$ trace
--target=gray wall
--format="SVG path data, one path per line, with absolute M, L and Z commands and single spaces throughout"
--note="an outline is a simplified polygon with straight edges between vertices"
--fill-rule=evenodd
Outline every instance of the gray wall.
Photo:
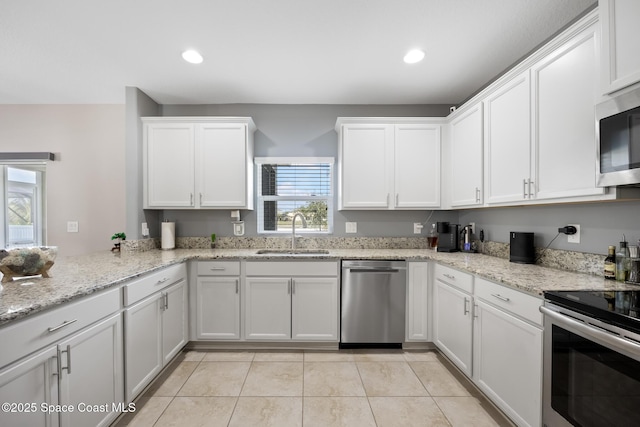
M 484 229 L 486 241 L 509 242 L 509 231 L 530 231 L 535 233 L 535 247 L 546 247 L 557 234 L 557 228 L 570 224 L 579 224 L 581 228 L 581 240 L 579 244 L 567 243 L 567 236 L 561 234 L 549 248 L 591 253 L 606 254 L 608 245 L 619 246 L 623 233 L 631 244 L 636 244 L 640 236 L 640 201 L 626 202 L 611 202 L 501 208 L 490 208 L 460 211 L 459 218 L 462 225 L 475 221 L 477 230 Z
M 337 157 L 337 134 L 334 129 L 337 117 L 442 117 L 449 113 L 449 105 L 276 105 L 254 104 L 232 104 L 228 105 L 162 105 L 161 116 L 251 116 L 258 129 L 255 134 L 255 155 L 259 157 L 276 156 L 312 156 Z M 413 222 L 426 222 L 431 211 L 377 211 L 373 212 L 357 211 L 334 211 L 334 236 L 413 236 Z M 187 211 L 174 210 L 161 212 L 162 219 L 176 221 L 177 236 L 206 236 L 213 233 L 223 236 L 233 235 L 229 211 Z M 257 236 L 256 211 L 244 211 L 240 214 L 245 222 L 246 236 Z M 458 216 L 456 212 L 435 211 L 430 221 L 457 221 Z M 358 234 L 345 234 L 346 221 L 358 223 Z M 426 227 L 421 234 L 426 235 Z M 159 232 L 154 230 L 152 236 Z
M 142 191 L 143 182 L 142 151 L 143 127 L 139 117 L 160 115 L 160 106 L 143 92 L 136 87 L 125 87 L 126 105 L 125 118 L 126 128 L 126 143 L 125 147 L 126 169 L 126 228 L 125 233 L 131 239 L 137 239 L 141 237 L 141 223 L 147 222 L 149 229 L 156 231 L 159 227 L 159 211 L 142 210 L 143 190 Z

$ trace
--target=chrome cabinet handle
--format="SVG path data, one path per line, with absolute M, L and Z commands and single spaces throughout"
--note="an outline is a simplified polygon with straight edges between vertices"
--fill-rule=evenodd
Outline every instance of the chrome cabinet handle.
M 473 316 L 474 318 L 478 318 L 478 305 L 476 304 L 474 304 L 474 312 Z
M 529 179 L 528 185 L 529 189 L 528 187 L 529 194 L 529 198 L 532 198 L 533 194 L 531 190 L 532 184 L 534 184 L 534 181 L 532 181 Z
M 468 305 L 469 301 L 468 298 L 465 297 L 464 300 L 464 315 L 466 316 L 469 312 Z
M 236 294 L 240 293 L 239 292 L 239 279 L 237 279 L 235 280 L 236 288 Z
M 164 296 L 165 302 L 165 310 L 168 310 L 169 308 L 169 299 L 168 297 L 169 295 L 167 291 Z
M 509 302 L 510 300 L 510 298 L 502 296 L 499 294 L 490 294 L 494 297 L 500 300 L 505 302 Z
M 194 204 L 194 197 L 193 193 L 190 193 L 190 206 L 193 206 Z
M 295 295 L 295 280 L 292 279 L 291 281 L 292 287 L 292 295 Z
M 399 204 L 399 193 L 396 193 L 395 200 L 395 202 L 396 208 Z
M 169 278 L 164 278 L 162 279 L 158 281 L 157 281 L 156 285 L 159 285 L 165 283 L 168 279 Z
M 479 203 L 480 201 L 480 189 L 477 187 L 475 187 L 476 197 L 476 202 Z
M 199 202 L 201 206 L 202 204 L 203 194 L 201 193 L 199 193 Z
M 444 277 L 446 277 L 452 280 L 455 280 L 455 276 L 445 273 L 444 275 L 443 273 Z
M 74 320 L 65 321 L 61 324 L 57 326 L 48 328 L 48 332 L 50 333 L 65 327 L 71 324 L 76 322 L 79 319 L 72 319 Z
M 526 199 L 527 197 L 527 179 L 523 179 L 523 199 Z
M 291 294 L 291 279 L 289 279 L 288 282 L 288 288 L 287 293 L 290 294 Z
M 223 267 L 213 267 L 209 270 L 214 271 L 223 271 L 227 268 Z
M 71 362 L 70 345 L 67 345 L 66 350 L 61 351 L 61 353 L 66 353 L 67 365 L 66 367 L 61 367 L 61 371 L 66 369 L 68 374 L 71 374 Z

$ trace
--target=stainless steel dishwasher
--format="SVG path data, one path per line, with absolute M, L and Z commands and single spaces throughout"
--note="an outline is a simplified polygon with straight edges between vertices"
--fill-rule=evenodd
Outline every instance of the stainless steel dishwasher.
M 405 336 L 406 276 L 406 261 L 366 260 L 344 260 L 342 264 L 341 303 L 341 347 L 358 346 L 380 346 L 401 345 Z

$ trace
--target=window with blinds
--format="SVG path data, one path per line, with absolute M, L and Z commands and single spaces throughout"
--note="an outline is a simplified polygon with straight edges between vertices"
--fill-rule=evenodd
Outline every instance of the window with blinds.
M 256 158 L 257 178 L 257 194 L 258 233 L 291 233 L 293 216 L 298 212 L 304 216 L 305 222 L 297 218 L 296 232 L 331 233 L 332 229 L 333 175 L 333 166 L 334 162 L 332 158 Z

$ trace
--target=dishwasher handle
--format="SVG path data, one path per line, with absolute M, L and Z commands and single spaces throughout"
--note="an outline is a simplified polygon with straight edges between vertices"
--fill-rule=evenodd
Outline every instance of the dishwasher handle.
M 351 273 L 395 273 L 400 272 L 400 269 L 396 268 L 347 268 L 345 269 Z

